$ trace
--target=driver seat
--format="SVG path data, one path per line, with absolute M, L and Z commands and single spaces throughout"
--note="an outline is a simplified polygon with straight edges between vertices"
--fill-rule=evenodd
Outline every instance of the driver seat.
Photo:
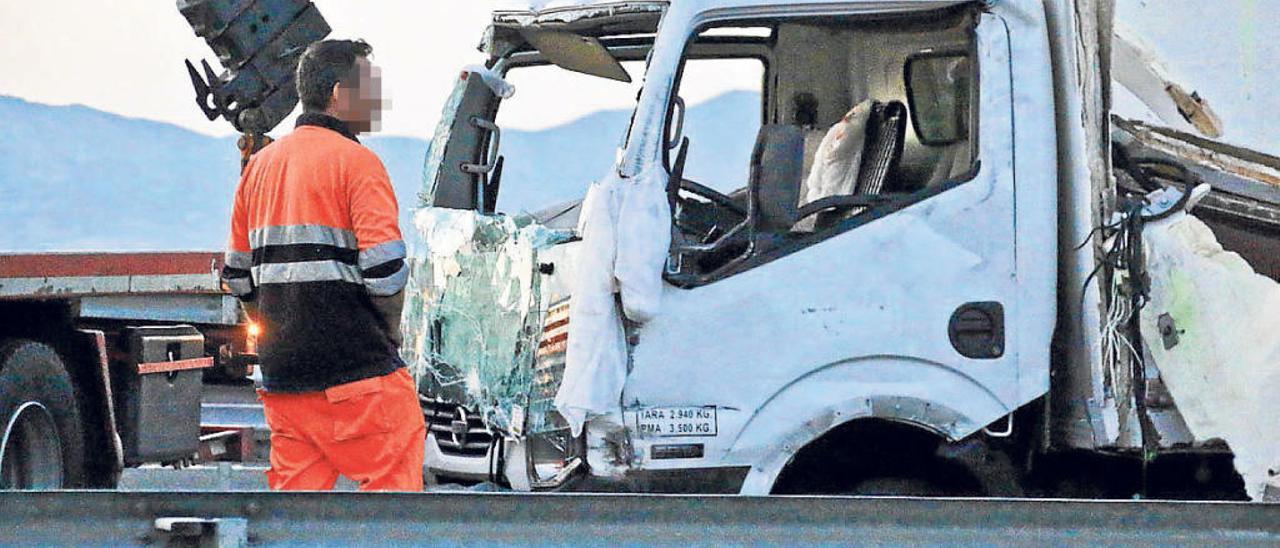
M 857 215 L 876 203 L 901 159 L 905 129 L 905 108 L 900 102 L 874 103 L 864 130 L 867 136 L 852 193 L 829 196 L 799 206 L 804 176 L 806 132 L 796 125 L 768 124 L 761 127 L 751 159 L 749 186 L 749 218 L 758 240 L 800 231 L 805 232 Z M 817 217 L 816 221 L 800 223 L 811 217 Z
M 877 102 L 871 104 L 871 111 L 864 127 L 865 139 L 862 145 L 860 161 L 851 175 L 855 180 L 852 188 L 845 192 L 822 197 L 799 207 L 796 215 L 799 222 L 792 230 L 807 232 L 830 226 L 841 220 L 857 216 L 873 206 L 883 202 L 882 194 L 896 171 L 902 155 L 906 120 L 905 106 L 897 100 L 885 103 Z
M 804 167 L 805 132 L 799 126 L 780 124 L 766 124 L 761 127 L 752 153 L 749 181 L 749 209 L 757 233 L 788 233 L 800 218 L 798 204 Z

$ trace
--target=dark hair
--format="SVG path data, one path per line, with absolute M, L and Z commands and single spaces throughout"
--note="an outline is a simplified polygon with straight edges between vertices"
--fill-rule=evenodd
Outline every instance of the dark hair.
M 367 58 L 372 52 L 372 48 L 362 40 L 325 40 L 311 44 L 300 57 L 296 74 L 296 86 L 299 98 L 306 112 L 324 111 L 328 108 L 334 86 L 340 82 L 349 82 L 351 78 L 356 77 L 355 71 L 357 58 Z

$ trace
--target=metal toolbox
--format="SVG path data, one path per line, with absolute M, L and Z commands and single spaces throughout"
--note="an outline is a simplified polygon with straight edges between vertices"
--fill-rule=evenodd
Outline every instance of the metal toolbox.
M 168 462 L 191 458 L 199 448 L 202 381 L 202 370 L 212 365 L 212 358 L 204 357 L 204 337 L 192 326 L 129 327 L 125 333 L 127 357 L 123 366 L 116 368 L 113 383 L 116 387 L 117 407 L 126 464 L 133 465 L 150 462 Z

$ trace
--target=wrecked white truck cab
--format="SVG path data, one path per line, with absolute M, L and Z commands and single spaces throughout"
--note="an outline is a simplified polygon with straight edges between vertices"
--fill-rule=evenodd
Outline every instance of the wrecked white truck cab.
M 420 383 L 429 426 L 427 468 L 442 480 L 493 481 L 521 489 L 603 489 L 678 492 L 772 493 L 1020 494 L 1032 456 L 1066 448 L 1122 454 L 1149 447 L 1148 439 L 1126 437 L 1131 383 L 1103 374 L 1101 313 L 1109 309 L 1093 277 L 1103 245 L 1079 247 L 1111 209 L 1104 117 L 1089 100 L 1099 70 L 1074 70 L 1090 52 L 1073 37 L 1089 31 L 1063 2 L 1021 1 L 823 1 L 714 0 L 699 2 L 551 2 L 535 10 L 498 12 L 482 46 L 491 62 L 463 72 L 430 148 L 405 315 L 406 358 Z M 530 214 L 497 213 L 500 192 L 522 182 L 503 178 L 502 128 L 493 121 L 512 91 L 503 78 L 542 65 L 622 81 L 632 78 L 623 63 L 647 61 L 631 125 L 616 128 L 621 142 L 616 162 L 579 199 Z M 681 86 L 690 67 L 709 59 L 758 59 L 763 71 L 757 111 L 741 113 L 761 120 L 741 189 L 694 177 L 685 170 L 708 145 L 688 136 Z M 1212 444 L 1188 442 L 1180 449 L 1213 451 Z M 580 161 L 567 149 L 554 162 Z

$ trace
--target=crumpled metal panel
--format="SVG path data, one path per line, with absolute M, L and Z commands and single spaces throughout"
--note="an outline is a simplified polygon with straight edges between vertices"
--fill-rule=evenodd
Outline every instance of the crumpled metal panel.
M 572 232 L 545 228 L 527 217 L 487 216 L 471 211 L 424 207 L 414 215 L 418 241 L 409 259 L 412 273 L 407 289 L 403 329 L 406 341 L 401 353 L 416 379 L 432 394 L 484 414 L 489 426 L 510 432 L 514 406 L 526 407 L 532 379 L 532 367 L 542 326 L 542 314 L 538 252 L 569 239 Z
M 661 13 L 666 9 L 668 2 L 643 0 L 627 2 L 607 1 L 550 2 L 544 1 L 527 2 L 523 7 L 513 2 L 501 7 L 494 13 L 494 24 L 501 26 L 521 26 L 526 27 L 576 23 L 584 20 Z
M 520 33 L 521 29 L 553 30 L 589 36 L 636 34 L 650 34 L 656 32 L 660 19 L 667 6 L 666 2 L 641 1 L 637 2 L 613 2 L 549 3 L 541 2 L 508 9 L 499 8 L 495 11 L 492 24 L 486 32 L 479 49 L 493 57 L 501 56 L 524 44 L 525 40 Z

